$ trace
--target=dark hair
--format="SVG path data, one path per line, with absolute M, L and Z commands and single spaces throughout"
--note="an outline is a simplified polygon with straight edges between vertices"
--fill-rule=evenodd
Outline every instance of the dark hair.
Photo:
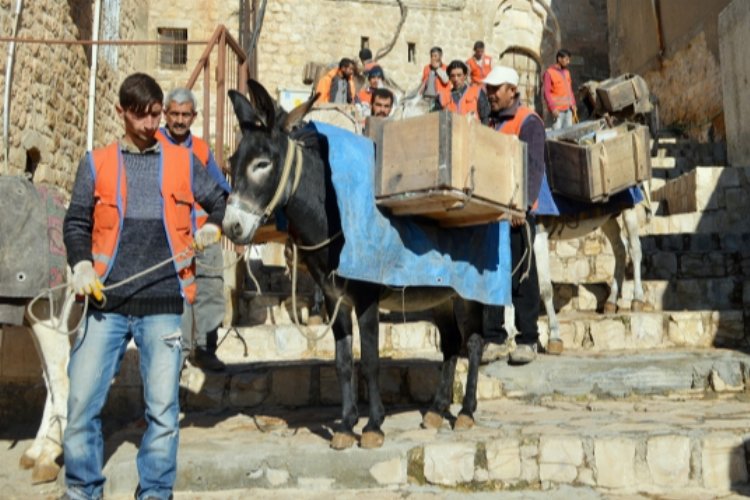
M 430 49 L 430 54 L 435 53 L 439 53 L 441 56 L 443 53 L 441 47 L 437 46 L 435 46 Z
M 339 63 L 338 67 L 340 68 L 338 69 L 343 69 L 350 66 L 354 66 L 355 62 L 352 60 L 348 58 L 342 58 Z
M 482 41 L 477 41 L 474 43 L 473 50 L 481 49 L 484 49 L 485 47 L 484 42 Z
M 134 73 L 125 78 L 119 89 L 119 104 L 124 109 L 136 113 L 140 113 L 147 112 L 154 103 L 163 103 L 163 91 L 156 81 L 150 76 L 144 73 Z
M 376 65 L 372 67 L 371 67 L 367 73 L 367 75 L 368 79 L 375 76 L 385 79 L 383 68 L 377 65 Z
M 371 98 L 371 102 L 374 103 L 375 97 L 385 98 L 389 99 L 392 105 L 393 105 L 395 99 L 393 93 L 389 89 L 385 88 L 376 88 L 372 94 Z
M 372 59 L 372 53 L 370 49 L 368 48 L 362 48 L 359 52 L 358 56 L 360 60 L 364 61 Z
M 450 63 L 447 67 L 447 72 L 450 76 L 450 74 L 454 69 L 460 68 L 463 71 L 464 75 L 468 74 L 468 68 L 466 64 L 462 61 L 458 60 L 454 60 L 450 62 Z
M 570 51 L 569 51 L 565 49 L 561 49 L 557 52 L 556 56 L 556 60 L 557 59 L 564 57 L 570 57 L 571 55 Z

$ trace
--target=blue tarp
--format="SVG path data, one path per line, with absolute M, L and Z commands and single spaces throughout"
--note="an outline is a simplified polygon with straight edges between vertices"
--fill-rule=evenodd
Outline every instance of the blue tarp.
M 433 221 L 422 222 L 410 218 L 389 216 L 376 207 L 374 191 L 374 143 L 369 139 L 324 123 L 312 122 L 315 129 L 327 139 L 333 186 L 336 190 L 345 241 L 337 271 L 339 276 L 396 287 L 436 286 L 453 288 L 460 296 L 487 304 L 506 305 L 511 303 L 511 261 L 508 222 L 503 222 L 465 228 L 442 229 Z
M 560 216 L 574 216 L 583 218 L 619 212 L 627 208 L 633 207 L 644 199 L 641 190 L 638 186 L 632 187 L 612 195 L 606 202 L 588 202 L 572 199 L 551 191 L 547 182 L 545 174 L 540 190 L 538 208 L 534 211 L 537 215 Z

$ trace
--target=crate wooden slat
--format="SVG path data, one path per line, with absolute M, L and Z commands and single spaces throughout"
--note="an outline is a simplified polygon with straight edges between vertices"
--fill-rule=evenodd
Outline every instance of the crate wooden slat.
M 618 77 L 603 81 L 597 88 L 597 98 L 601 100 L 603 108 L 610 112 L 617 112 L 629 106 L 642 102 L 648 103 L 649 97 L 649 92 L 648 87 L 644 79 L 638 75 L 629 74 L 625 74 Z
M 376 135 L 376 169 L 375 190 L 378 205 L 389 208 L 400 215 L 421 215 L 440 220 L 443 226 L 479 224 L 500 219 L 504 214 L 525 212 L 526 203 L 526 147 L 517 137 L 500 133 L 467 117 L 444 111 L 398 121 L 386 121 Z

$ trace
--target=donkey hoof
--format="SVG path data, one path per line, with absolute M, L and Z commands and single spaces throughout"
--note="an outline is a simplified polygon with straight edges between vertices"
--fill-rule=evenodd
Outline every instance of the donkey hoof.
M 422 427 L 426 429 L 439 429 L 442 425 L 443 421 L 443 417 L 439 414 L 433 411 L 429 411 L 424 415 L 422 423 Z
M 20 457 L 19 461 L 19 465 L 22 469 L 27 470 L 32 468 L 35 466 L 36 460 L 26 454 L 24 454 Z
M 556 338 L 558 339 L 549 339 L 546 349 L 546 353 L 554 355 L 558 355 L 562 353 L 564 349 L 564 345 L 562 339 Z
M 356 441 L 356 437 L 352 433 L 342 432 L 336 432 L 331 441 L 330 448 L 337 450 L 342 450 L 350 448 L 354 445 Z
M 613 314 L 617 312 L 617 307 L 616 303 L 610 302 L 605 302 L 605 303 L 603 307 L 603 312 L 606 314 Z
M 382 447 L 384 443 L 384 433 L 377 431 L 367 431 L 363 432 L 360 444 L 360 447 L 366 449 L 373 449 Z
M 61 468 L 60 466 L 53 462 L 54 463 L 38 463 L 33 469 L 31 479 L 33 484 L 38 484 L 51 482 L 56 480 Z
M 475 423 L 473 417 L 465 414 L 459 414 L 454 424 L 454 430 L 457 431 L 469 430 L 469 429 L 473 428 Z

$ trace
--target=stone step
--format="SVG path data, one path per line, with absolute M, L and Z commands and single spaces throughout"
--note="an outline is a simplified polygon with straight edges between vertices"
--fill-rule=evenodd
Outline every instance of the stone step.
M 445 493 L 466 490 L 497 495 L 509 490 L 554 491 L 562 487 L 588 487 L 600 495 L 632 494 L 659 495 L 691 494 L 690 498 L 707 498 L 743 490 L 748 479 L 746 443 L 750 437 L 750 406 L 744 398 L 722 398 L 718 400 L 582 401 L 543 398 L 537 401 L 501 400 L 479 403 L 476 426 L 468 431 L 452 431 L 446 423 L 440 430 L 420 429 L 421 411 L 412 407 L 399 407 L 389 412 L 382 427 L 387 438 L 382 449 L 335 451 L 328 447 L 337 408 L 324 407 L 287 410 L 270 408 L 255 412 L 227 412 L 211 415 L 189 413 L 182 422 L 176 490 L 194 492 L 240 488 L 282 492 L 290 487 L 337 496 L 337 491 L 355 488 L 362 491 L 430 487 Z M 107 447 L 113 451 L 105 467 L 105 495 L 131 495 L 137 480 L 135 465 L 136 446 L 142 430 L 132 425 L 108 438 Z M 360 433 L 365 419 L 361 419 L 356 431 Z
M 652 188 L 652 199 L 656 201 L 663 201 L 662 206 L 667 214 L 673 214 L 722 210 L 730 211 L 746 209 L 747 203 L 743 195 L 750 183 L 750 169 L 735 167 L 702 167 L 697 167 L 675 179 L 669 180 L 661 187 L 657 189 Z

